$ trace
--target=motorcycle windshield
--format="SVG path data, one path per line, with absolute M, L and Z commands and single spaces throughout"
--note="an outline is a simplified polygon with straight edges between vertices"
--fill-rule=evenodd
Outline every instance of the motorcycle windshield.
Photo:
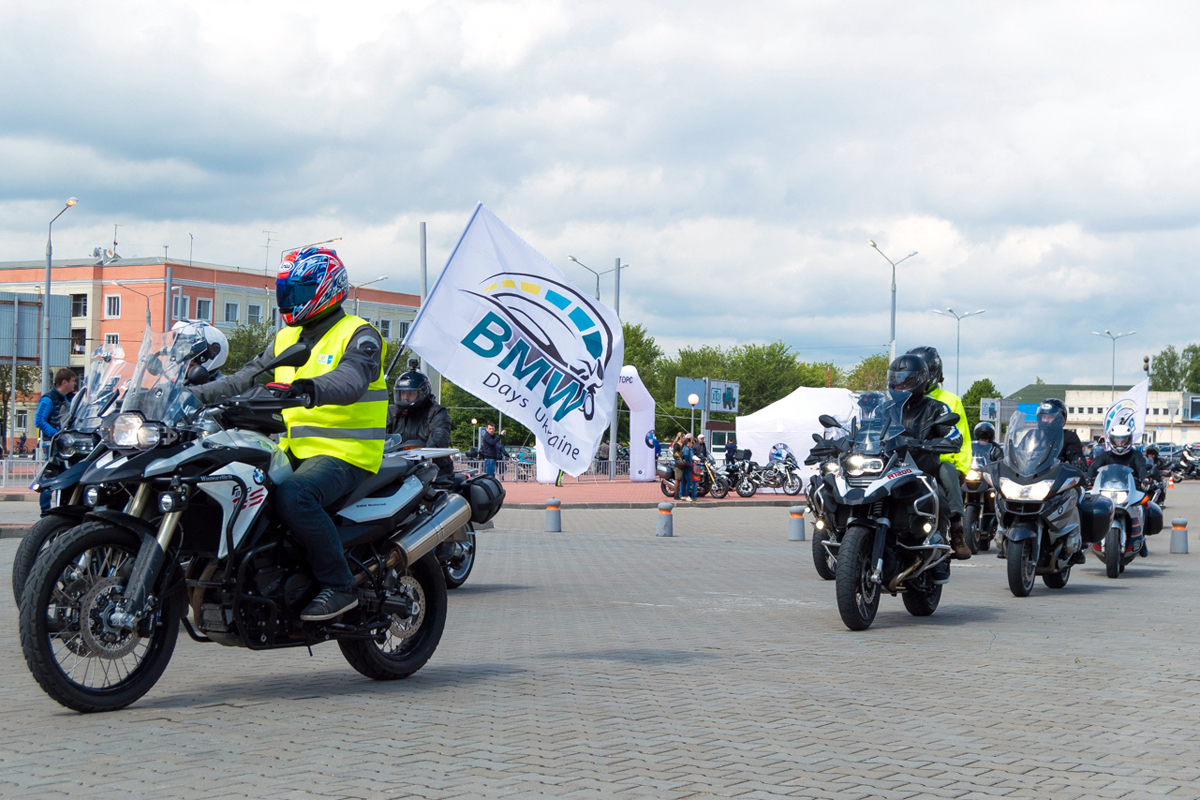
M 1131 468 L 1123 465 L 1109 464 L 1099 469 L 1093 484 L 1094 488 L 1101 491 L 1134 492 L 1134 474 Z
M 91 363 L 85 373 L 84 382 L 71 406 L 69 417 L 65 421 L 63 429 L 87 433 L 95 432 L 100 425 L 102 418 L 114 405 L 134 371 L 134 365 L 126 360 L 123 348 L 119 345 L 105 344 L 93 351 Z
M 1028 421 L 1023 412 L 1017 411 L 1010 419 L 1004 447 L 1005 455 L 1005 463 L 1021 476 L 1033 476 L 1046 469 L 1057 459 L 1063 444 L 1063 420 L 1060 414 L 1049 422 Z
M 170 426 L 188 422 L 201 407 L 200 401 L 184 386 L 188 366 L 196 356 L 205 351 L 208 345 L 203 336 L 187 329 L 162 333 L 149 331 L 145 333 L 137 362 L 121 405 L 121 412 L 139 412 L 147 421 L 158 421 Z
M 858 397 L 858 416 L 853 428 L 853 448 L 855 452 L 866 454 L 882 454 L 887 441 L 899 435 L 904 429 L 900 421 L 900 412 L 909 395 L 909 392 L 867 392 Z

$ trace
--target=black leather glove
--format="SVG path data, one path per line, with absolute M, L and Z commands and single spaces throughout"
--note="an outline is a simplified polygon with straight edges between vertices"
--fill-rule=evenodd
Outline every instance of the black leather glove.
M 306 407 L 312 407 L 317 405 L 317 391 L 314 382 L 310 379 L 297 379 L 291 383 L 289 392 L 287 396 L 291 398 L 307 397 Z

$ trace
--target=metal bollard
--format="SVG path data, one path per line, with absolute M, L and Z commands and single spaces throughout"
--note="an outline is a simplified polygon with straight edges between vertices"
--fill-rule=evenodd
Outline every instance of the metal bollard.
M 673 503 L 668 502 L 658 503 L 658 516 L 656 536 L 661 537 L 673 537 Z
M 560 500 L 552 498 L 547 501 L 547 505 L 544 530 L 547 532 L 561 532 L 561 519 Z
M 788 531 L 788 541 L 805 541 L 805 520 L 804 516 L 805 506 L 794 506 L 790 508 L 790 517 Z
M 1176 518 L 1172 520 L 1172 529 L 1169 552 L 1172 554 L 1188 554 L 1187 526 L 1187 520 L 1183 518 Z

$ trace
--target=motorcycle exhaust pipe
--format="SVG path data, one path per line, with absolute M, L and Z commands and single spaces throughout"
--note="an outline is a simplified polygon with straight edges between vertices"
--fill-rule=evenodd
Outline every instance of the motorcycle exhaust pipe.
M 383 560 L 386 567 L 391 568 L 407 569 L 467 524 L 471 519 L 472 511 L 468 502 L 461 495 L 450 493 L 439 499 L 427 517 L 407 532 L 389 540 L 393 548 Z M 355 578 L 355 585 L 359 586 L 367 582 L 369 576 L 367 572 L 361 572 Z M 379 567 L 375 562 L 367 567 L 373 575 Z

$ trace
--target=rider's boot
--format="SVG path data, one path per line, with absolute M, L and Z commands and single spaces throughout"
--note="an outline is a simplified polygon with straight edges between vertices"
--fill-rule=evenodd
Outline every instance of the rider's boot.
M 951 534 L 951 545 L 954 551 L 955 557 L 960 560 L 965 560 L 970 559 L 971 555 L 970 550 L 965 541 L 965 534 L 962 522 L 962 516 L 956 514 L 952 516 L 950 532 Z
M 322 589 L 312 601 L 305 607 L 300 616 L 302 621 L 322 621 L 334 618 L 358 606 L 359 602 L 357 595 L 352 589 L 345 591 L 327 587 Z
M 1086 559 L 1082 549 L 1072 554 L 1069 564 L 1074 565 L 1080 565 L 1086 563 Z

